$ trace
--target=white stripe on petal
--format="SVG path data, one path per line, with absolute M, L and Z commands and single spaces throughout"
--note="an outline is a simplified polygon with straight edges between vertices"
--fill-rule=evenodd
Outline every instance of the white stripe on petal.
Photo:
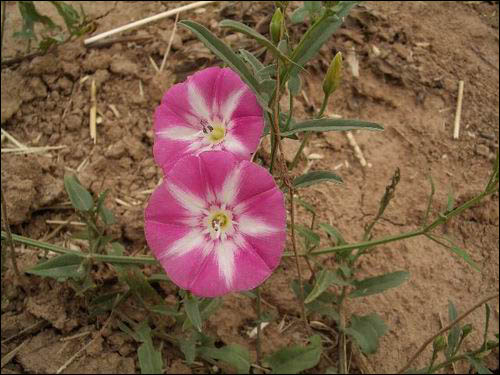
M 171 183 L 166 186 L 173 196 L 185 210 L 189 211 L 190 215 L 196 216 L 206 211 L 205 203 L 202 199 L 191 193 L 183 191 L 184 190 Z
M 223 103 L 222 104 L 220 110 L 224 121 L 229 121 L 230 119 L 240 102 L 241 97 L 244 93 L 246 89 L 245 87 L 244 87 L 239 90 L 228 95 L 228 99 Z
M 252 236 L 267 235 L 277 231 L 277 229 L 273 227 L 261 220 L 247 215 L 241 215 L 238 221 L 238 228 L 239 232 L 248 235 Z
M 229 240 L 230 241 L 222 241 L 215 245 L 215 255 L 219 269 L 219 273 L 220 273 L 225 282 L 227 287 L 230 287 L 232 283 L 235 269 L 234 259 L 237 248 L 233 242 Z
M 198 229 L 193 229 L 181 238 L 174 242 L 167 250 L 159 259 L 160 260 L 166 257 L 175 256 L 179 256 L 187 254 L 189 252 L 201 247 L 205 238 L 202 232 Z
M 224 144 L 225 149 L 231 152 L 239 154 L 244 154 L 248 152 L 247 148 L 234 136 L 229 133 L 227 133 L 224 139 L 223 146 Z M 248 153 L 248 158 L 250 158 L 250 153 Z
M 232 205 L 238 193 L 240 187 L 241 179 L 241 168 L 236 166 L 226 178 L 223 184 L 220 194 L 220 199 L 223 204 L 228 205 Z
M 157 135 L 163 138 L 166 138 L 174 140 L 191 141 L 196 139 L 201 133 L 201 131 L 189 127 L 181 126 L 177 126 L 169 128 L 164 130 L 157 132 Z
M 193 111 L 200 119 L 204 119 L 208 121 L 210 120 L 210 112 L 209 108 L 205 102 L 204 98 L 202 94 L 193 82 L 189 82 L 188 85 L 188 99 L 190 104 Z

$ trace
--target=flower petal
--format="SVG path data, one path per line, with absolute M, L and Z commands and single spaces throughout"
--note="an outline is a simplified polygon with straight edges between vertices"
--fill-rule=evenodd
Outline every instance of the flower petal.
M 255 95 L 236 73 L 228 68 L 222 69 L 221 77 L 217 80 L 215 90 L 215 100 L 219 109 L 219 115 L 227 120 L 241 117 L 254 116 L 262 116 L 262 110 Z

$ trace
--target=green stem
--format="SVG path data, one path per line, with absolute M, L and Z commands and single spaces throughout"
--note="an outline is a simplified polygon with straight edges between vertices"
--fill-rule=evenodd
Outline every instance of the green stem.
M 387 243 L 399 240 L 413 237 L 424 234 L 424 230 L 416 230 L 396 235 L 384 237 L 384 238 L 367 241 L 351 244 L 341 245 L 322 249 L 309 253 L 309 255 L 320 255 L 325 254 L 356 249 L 360 249 L 370 247 Z M 283 256 L 293 256 L 293 254 L 286 252 Z
M 122 264 L 159 264 L 153 257 L 145 257 L 147 256 L 139 257 L 119 256 L 96 254 L 90 254 L 68 249 L 60 246 L 39 241 L 26 237 L 14 234 L 12 234 L 13 241 L 44 250 L 46 250 L 61 254 L 70 254 L 85 258 L 91 259 L 95 261 Z M 7 239 L 8 237 L 6 232 L 2 231 L 1 236 L 2 239 Z
M 289 168 L 289 170 L 293 170 L 296 166 L 300 157 L 301 154 L 304 148 L 307 143 L 312 132 L 306 132 L 298 150 L 295 155 Z M 321 118 L 323 115 L 325 110 L 328 103 L 329 95 L 325 95 L 319 112 L 318 113 L 315 117 L 317 119 Z
M 257 319 L 257 331 L 256 352 L 256 361 L 259 366 L 261 365 L 261 324 L 262 320 L 261 307 L 261 296 L 260 287 L 256 288 Z

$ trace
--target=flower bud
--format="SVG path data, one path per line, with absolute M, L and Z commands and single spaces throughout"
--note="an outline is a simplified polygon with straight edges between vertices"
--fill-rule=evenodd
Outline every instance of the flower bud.
M 271 40 L 272 40 L 274 44 L 278 44 L 281 38 L 281 31 L 283 20 L 283 15 L 280 8 L 276 8 L 275 12 L 272 18 L 270 25 L 270 30 Z
M 275 6 L 278 8 L 282 9 L 284 11 L 287 7 L 289 3 L 289 1 L 275 1 Z
M 330 65 L 325 76 L 323 83 L 323 90 L 326 96 L 330 95 L 339 87 L 341 79 L 342 71 L 342 55 L 339 51 L 332 60 Z
M 333 8 L 335 6 L 340 2 L 338 1 L 323 1 L 324 6 L 327 8 Z
M 446 340 L 444 336 L 439 336 L 434 340 L 433 345 L 433 349 L 435 353 L 439 352 L 445 349 L 447 346 Z
M 473 328 L 471 324 L 469 323 L 467 324 L 465 324 L 462 328 L 462 337 L 464 338 L 471 332 Z

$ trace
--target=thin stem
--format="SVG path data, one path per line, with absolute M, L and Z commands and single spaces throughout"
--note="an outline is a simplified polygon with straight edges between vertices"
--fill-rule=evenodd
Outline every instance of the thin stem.
M 343 302 L 345 298 L 346 292 L 346 286 L 343 286 L 342 289 L 341 294 L 339 298 L 338 304 L 339 322 L 339 326 L 340 336 L 338 345 L 339 365 L 339 373 L 343 374 L 347 373 L 346 358 L 346 343 L 344 329 L 345 331 L 345 316 L 343 306 Z
M 256 352 L 256 361 L 259 366 L 261 365 L 261 357 L 262 359 L 261 350 L 261 323 L 262 319 L 261 310 L 261 296 L 260 287 L 256 287 L 256 292 L 257 324 L 257 331 Z
M 483 299 L 474 305 L 468 310 L 459 316 L 453 321 L 448 325 L 444 327 L 439 331 L 435 334 L 426 340 L 417 351 L 410 359 L 405 366 L 396 372 L 401 374 L 405 372 L 410 366 L 413 362 L 433 340 L 437 337 L 441 335 L 450 329 L 466 317 L 475 310 L 484 304 L 491 300 L 499 297 L 499 293 L 490 296 Z
M 119 264 L 158 264 L 158 261 L 152 257 L 142 256 L 143 257 L 136 256 L 132 257 L 128 256 L 120 256 L 97 254 L 90 254 L 79 251 L 69 249 L 56 245 L 40 241 L 34 240 L 30 238 L 14 234 L 12 234 L 12 241 L 24 244 L 28 246 L 50 251 L 61 254 L 69 254 L 85 258 L 91 259 L 94 261 L 105 262 Z M 8 239 L 8 233 L 2 230 L 1 237 L 3 239 Z
M 293 189 L 291 188 L 289 189 L 290 199 L 290 206 L 291 224 L 291 228 L 292 246 L 295 256 L 296 267 L 299 280 L 299 290 L 300 294 L 299 295 L 301 307 L 301 312 L 304 323 L 307 330 L 309 330 L 309 327 L 306 314 L 304 300 L 303 282 L 301 270 L 299 260 L 299 256 L 297 250 L 295 234 L 295 221 L 294 214 L 295 216 L 294 208 L 293 193 Z
M 475 351 L 459 355 L 449 359 L 437 365 L 427 372 L 432 373 L 447 367 L 455 362 L 466 359 L 470 356 L 474 356 L 483 352 L 484 351 L 482 347 L 481 348 Z
M 4 194 L 3 187 L 2 185 L 1 190 L 1 195 L 2 215 L 2 219 L 6 232 L 7 239 L 10 247 L 10 251 L 11 259 L 14 271 L 17 278 L 20 284 L 23 285 L 23 280 L 18 268 L 14 244 L 11 231 L 10 232 L 10 227 L 7 212 L 7 206 Z M 3 236 L 3 230 L 2 233 Z
M 297 152 L 296 153 L 289 168 L 289 170 L 293 170 L 296 166 L 302 152 L 310 137 L 312 133 L 313 132 L 306 132 Z M 325 110 L 328 103 L 329 96 L 325 95 L 323 99 L 323 101 L 320 110 L 315 117 L 317 119 L 321 118 L 323 115 Z

